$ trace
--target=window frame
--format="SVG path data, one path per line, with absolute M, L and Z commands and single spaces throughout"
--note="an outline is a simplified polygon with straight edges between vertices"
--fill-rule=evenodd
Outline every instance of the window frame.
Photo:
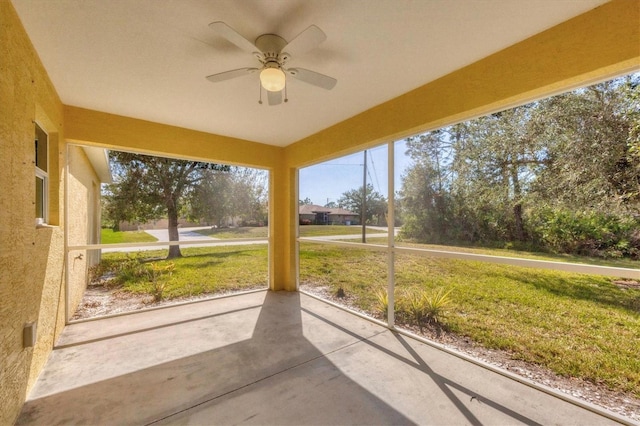
M 35 135 L 34 154 L 34 168 L 36 183 L 36 188 L 34 196 L 34 202 L 36 207 L 35 216 L 35 220 L 36 226 L 47 224 L 49 219 L 49 177 L 48 173 L 49 167 L 49 135 L 38 122 L 34 122 Z M 44 135 L 45 141 L 44 149 L 39 149 L 38 144 L 39 138 L 38 140 L 39 134 Z M 42 150 L 44 153 L 44 164 L 38 160 L 38 155 Z M 38 185 L 41 180 L 42 190 L 40 195 L 38 192 Z M 42 213 L 42 217 L 38 216 L 40 209 Z M 44 165 L 45 169 L 41 169 L 40 165 Z

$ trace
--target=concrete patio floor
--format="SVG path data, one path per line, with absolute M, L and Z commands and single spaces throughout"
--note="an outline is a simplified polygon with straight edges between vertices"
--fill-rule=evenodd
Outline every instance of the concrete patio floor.
M 582 425 L 615 424 L 611 420 L 385 328 L 302 294 L 262 291 L 242 295 L 68 325 L 23 408 L 17 424 L 80 424 L 103 425 L 143 424 L 377 424 L 542 424 Z

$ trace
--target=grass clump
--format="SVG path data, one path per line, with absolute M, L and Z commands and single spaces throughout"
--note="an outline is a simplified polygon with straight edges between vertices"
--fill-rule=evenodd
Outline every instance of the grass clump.
M 452 307 L 452 300 L 450 297 L 451 290 L 447 290 L 442 287 L 426 290 L 420 289 L 414 289 L 410 291 L 405 291 L 399 299 L 396 309 L 399 318 L 404 319 L 417 325 L 422 333 L 423 327 L 426 323 L 436 326 L 439 332 L 444 324 L 445 317 Z
M 168 264 L 161 266 L 157 263 L 151 263 L 149 268 L 146 270 L 151 284 L 151 293 L 156 303 L 164 299 L 164 291 L 168 281 L 163 279 L 165 275 L 171 276 L 175 268 L 175 262 L 169 262 Z
M 374 294 L 376 299 L 375 311 L 383 316 L 387 315 L 389 304 L 389 299 L 387 291 L 383 290 L 377 289 Z
M 114 262 L 112 263 L 116 278 L 119 283 L 124 283 L 129 281 L 142 280 L 147 278 L 147 269 L 141 257 L 136 255 L 132 256 L 128 255 L 120 262 Z
M 443 323 L 444 318 L 451 308 L 452 300 L 449 296 L 452 290 L 447 290 L 443 288 L 439 288 L 429 293 L 426 293 L 422 296 L 425 307 L 425 316 L 427 320 L 439 324 Z
M 144 254 L 138 254 L 134 255 L 126 254 L 124 258 L 116 257 L 112 255 L 104 255 L 108 260 L 101 262 L 99 269 L 94 272 L 94 277 L 98 272 L 101 274 L 112 274 L 115 278 L 115 282 L 110 283 L 113 285 L 120 285 L 126 288 L 132 283 L 141 284 L 149 283 L 149 288 L 145 291 L 153 296 L 155 302 L 163 301 L 165 287 L 175 268 L 175 263 L 169 262 L 165 264 L 161 264 L 155 259 L 146 258 Z

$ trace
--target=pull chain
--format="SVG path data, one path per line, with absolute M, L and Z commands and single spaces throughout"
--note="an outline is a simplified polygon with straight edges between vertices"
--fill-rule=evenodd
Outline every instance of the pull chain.
M 259 100 L 258 102 L 261 106 L 263 102 L 262 101 L 262 87 L 260 81 L 258 81 L 259 85 Z

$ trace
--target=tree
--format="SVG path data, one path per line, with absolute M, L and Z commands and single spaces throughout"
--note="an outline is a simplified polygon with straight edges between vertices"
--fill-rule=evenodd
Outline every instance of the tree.
M 210 225 L 214 225 L 221 227 L 225 218 L 231 216 L 232 212 L 231 196 L 232 194 L 232 182 L 230 178 L 230 173 L 222 170 L 204 170 L 202 173 L 203 177 L 202 181 L 189 192 L 186 209 L 187 215 L 190 220 L 201 220 Z
M 490 217 L 486 217 L 487 223 L 496 223 L 489 235 L 489 239 L 526 241 L 527 237 L 524 216 L 525 195 L 539 168 L 548 162 L 543 139 L 538 137 L 538 128 L 534 126 L 531 117 L 536 104 L 530 104 L 476 119 L 464 126 L 464 133 L 455 146 L 457 159 L 455 163 L 456 191 L 460 190 L 470 207 L 477 201 L 475 212 L 490 212 Z
M 308 197 L 307 197 L 303 200 L 299 200 L 299 205 L 311 205 L 313 204 L 312 200 Z
M 550 147 L 548 166 L 542 170 L 536 180 L 534 190 L 539 199 L 552 206 L 574 209 L 601 210 L 640 213 L 640 158 L 635 155 L 639 141 L 637 130 L 640 126 L 640 75 L 631 76 L 602 83 L 541 101 L 536 118 Z
M 145 222 L 152 219 L 156 219 L 166 214 L 168 221 L 169 241 L 179 241 L 178 226 L 178 217 L 186 194 L 196 186 L 203 178 L 203 171 L 210 170 L 229 170 L 228 166 L 192 161 L 149 156 L 145 155 L 111 151 L 110 158 L 115 177 L 115 182 L 107 187 L 105 195 L 108 214 L 116 223 L 123 220 Z M 170 246 L 168 258 L 181 257 L 181 252 L 179 246 Z
M 267 218 L 268 178 L 267 172 L 261 170 L 246 168 L 237 168 L 230 174 L 231 184 L 231 209 L 233 217 L 239 217 L 244 223 L 251 224 L 256 224 L 265 223 Z
M 407 171 L 403 178 L 403 186 L 399 194 L 401 211 L 406 211 L 405 219 L 404 232 L 424 241 L 437 243 L 451 238 L 449 223 L 451 219 L 450 204 L 450 192 L 452 180 L 452 163 L 454 150 L 453 146 L 455 135 L 459 126 L 454 126 L 407 139 L 408 153 L 415 162 L 413 167 Z
M 240 218 L 242 222 L 253 223 L 265 223 L 267 218 L 268 175 L 265 171 L 240 167 L 232 167 L 228 170 L 204 170 L 201 182 L 190 191 L 187 198 L 186 208 L 187 216 L 193 220 L 203 220 L 207 223 L 222 226 L 225 219 L 230 219 Z
M 367 183 L 366 201 L 365 223 L 375 220 L 378 225 L 384 223 L 385 217 L 387 210 L 387 201 L 381 194 L 374 190 L 373 186 Z M 362 216 L 363 187 L 356 189 L 352 189 L 343 193 L 341 197 L 338 200 L 339 207 L 343 208 Z
M 407 139 L 408 152 L 415 164 L 404 174 L 400 196 L 405 222 L 403 232 L 406 236 L 430 242 L 491 242 L 524 241 L 542 243 L 558 223 L 576 223 L 575 228 L 591 227 L 579 232 L 585 239 L 583 246 L 604 247 L 603 241 L 616 233 L 620 242 L 616 250 L 633 254 L 636 244 L 640 254 L 640 235 L 633 223 L 640 213 L 640 75 L 636 74 L 550 98 Z M 554 246 L 571 247 L 577 244 L 555 240 Z

